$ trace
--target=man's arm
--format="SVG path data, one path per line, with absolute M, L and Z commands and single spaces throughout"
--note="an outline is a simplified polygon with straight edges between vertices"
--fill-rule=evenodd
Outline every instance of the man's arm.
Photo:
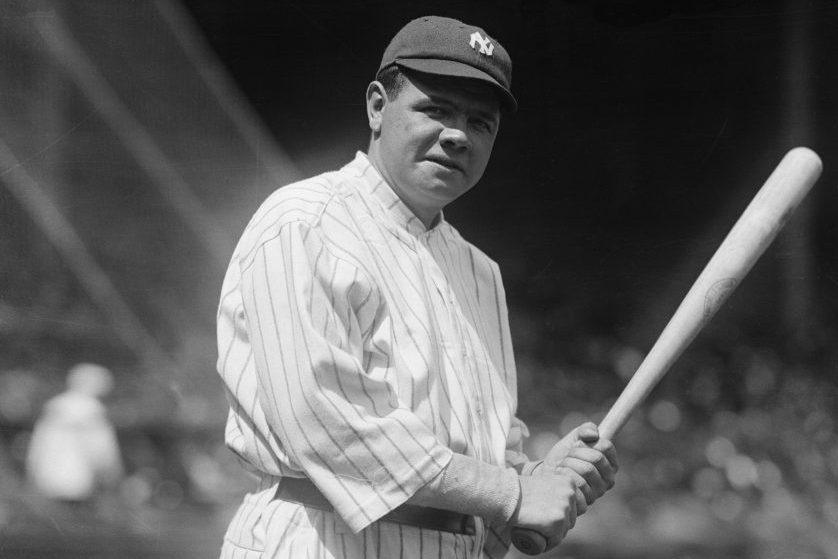
M 418 491 L 409 502 L 479 516 L 490 526 L 508 525 L 535 530 L 546 537 L 549 548 L 558 545 L 575 523 L 577 512 L 577 503 L 575 482 L 570 475 L 562 474 L 535 476 L 519 476 L 514 469 L 491 465 L 463 455 L 455 454 L 446 468 L 433 480 Z
M 399 505 L 441 472 L 451 459 L 452 451 L 439 443 L 434 433 L 394 395 L 387 380 L 367 374 L 363 366 L 365 340 L 379 310 L 378 290 L 358 263 L 333 254 L 316 229 L 301 220 L 283 225 L 271 238 L 261 241 L 242 265 L 242 290 L 245 320 L 259 381 L 259 402 L 272 431 L 287 455 L 320 489 L 351 528 L 358 531 Z

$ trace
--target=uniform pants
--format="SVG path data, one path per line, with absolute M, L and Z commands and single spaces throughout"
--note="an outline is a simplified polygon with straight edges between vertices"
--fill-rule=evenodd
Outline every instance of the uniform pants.
M 311 507 L 273 498 L 277 487 L 275 483 L 263 490 L 247 494 L 233 518 L 225 535 L 220 559 L 479 559 L 502 559 L 505 549 L 494 554 L 484 553 L 483 547 L 487 536 L 494 540 L 492 533 L 484 530 L 482 520 L 476 517 L 476 535 L 458 534 L 387 522 L 376 522 L 355 535 L 338 515 Z

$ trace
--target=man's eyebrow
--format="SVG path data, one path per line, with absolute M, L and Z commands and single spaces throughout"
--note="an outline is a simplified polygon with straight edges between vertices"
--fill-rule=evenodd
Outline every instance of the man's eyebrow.
M 459 109 L 460 105 L 456 102 L 442 95 L 432 93 L 427 94 L 429 101 L 435 104 L 440 104 Z
M 486 109 L 476 108 L 472 108 L 464 104 L 459 103 L 446 97 L 431 93 L 432 94 L 428 94 L 428 100 L 433 103 L 443 105 L 462 111 L 469 110 L 478 116 L 491 122 L 497 123 L 500 119 L 496 112 Z
M 480 109 L 477 109 L 476 112 L 480 117 L 491 122 L 496 123 L 500 121 L 499 115 L 497 111 L 492 111 Z

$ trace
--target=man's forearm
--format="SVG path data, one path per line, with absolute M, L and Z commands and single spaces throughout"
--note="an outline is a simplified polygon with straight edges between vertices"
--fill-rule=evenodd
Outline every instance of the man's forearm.
M 516 470 L 493 465 L 459 454 L 454 454 L 451 460 L 444 470 L 415 494 L 409 501 L 414 504 L 480 516 L 490 524 L 500 524 L 508 522 L 517 508 L 521 493 L 520 484 Z

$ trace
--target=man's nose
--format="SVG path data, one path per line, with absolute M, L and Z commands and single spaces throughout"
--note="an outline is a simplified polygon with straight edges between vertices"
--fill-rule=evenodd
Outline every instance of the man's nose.
M 440 134 L 440 141 L 443 147 L 458 150 L 468 149 L 470 142 L 469 138 L 465 130 L 465 126 L 453 123 L 445 127 Z

